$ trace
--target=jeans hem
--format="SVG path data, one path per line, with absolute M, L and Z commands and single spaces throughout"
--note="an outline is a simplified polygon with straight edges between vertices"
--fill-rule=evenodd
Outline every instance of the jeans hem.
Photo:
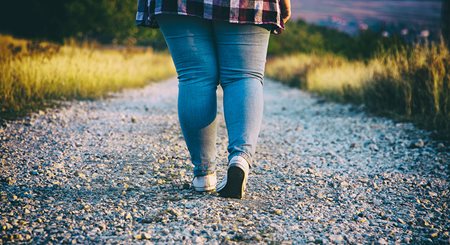
M 216 168 L 215 165 L 208 165 L 210 166 L 206 169 L 208 170 L 203 169 L 199 170 L 194 170 L 194 177 L 199 177 L 204 176 L 215 173 L 216 172 Z

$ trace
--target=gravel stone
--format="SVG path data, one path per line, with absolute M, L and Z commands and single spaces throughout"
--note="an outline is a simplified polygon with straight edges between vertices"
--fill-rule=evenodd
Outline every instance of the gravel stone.
M 363 244 L 426 243 L 449 244 L 449 162 L 450 156 L 448 144 L 434 141 L 430 133 L 416 128 L 410 123 L 396 122 L 366 114 L 361 107 L 324 102 L 315 96 L 266 80 L 264 118 L 254 163 L 249 176 L 248 190 L 244 200 L 223 199 L 214 194 L 201 194 L 193 192 L 191 185 L 193 167 L 179 126 L 176 106 L 177 80 L 171 79 L 139 89 L 115 93 L 103 100 L 66 102 L 59 108 L 42 110 L 20 120 L 5 122 L 0 129 L 0 243 L 59 243 L 88 244 L 93 243 L 226 244 L 249 243 L 299 244 L 310 243 L 321 244 L 338 243 Z M 227 143 L 222 104 L 222 92 L 219 87 L 217 155 L 219 180 L 226 174 Z
M 383 245 L 387 245 L 388 243 L 386 239 L 382 238 L 378 239 L 378 244 Z

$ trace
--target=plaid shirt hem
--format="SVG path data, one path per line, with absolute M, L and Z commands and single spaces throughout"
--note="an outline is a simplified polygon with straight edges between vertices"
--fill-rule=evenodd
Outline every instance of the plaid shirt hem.
M 136 16 L 136 25 L 154 28 L 159 28 L 158 24 L 154 16 L 158 14 L 172 14 L 194 16 L 210 20 L 219 20 L 226 21 L 230 23 L 253 24 L 257 24 L 272 25 L 272 33 L 276 34 L 284 30 L 284 25 L 281 19 L 279 0 L 192 0 L 138 0 L 138 10 Z

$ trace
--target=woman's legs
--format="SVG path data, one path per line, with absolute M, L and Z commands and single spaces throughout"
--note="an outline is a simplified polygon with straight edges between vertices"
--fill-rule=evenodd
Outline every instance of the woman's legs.
M 245 158 L 249 164 L 251 164 L 255 149 L 263 115 L 263 80 L 268 44 L 270 35 L 270 31 L 264 27 L 253 25 L 232 24 L 220 21 L 214 21 L 214 32 L 216 40 L 216 45 L 221 85 L 224 91 L 224 111 L 229 141 L 228 149 L 230 161 L 233 156 L 239 155 Z
M 178 114 L 181 128 L 194 165 L 194 176 L 202 176 L 213 173 L 216 169 L 216 125 L 217 103 L 216 91 L 219 79 L 218 75 L 217 60 L 213 37 L 212 22 L 196 17 L 172 15 L 157 15 L 156 17 L 166 41 L 173 59 L 178 75 L 179 83 L 178 106 Z
M 178 110 L 180 123 L 194 166 L 194 176 L 200 176 L 215 172 L 216 114 L 217 110 L 216 91 L 219 79 L 224 92 L 224 109 L 229 141 L 228 149 L 230 161 L 233 156 L 241 155 L 250 165 L 254 154 L 263 114 L 263 79 L 270 31 L 264 27 L 253 25 L 232 24 L 220 21 L 209 21 L 196 17 L 172 15 L 157 15 L 156 17 L 166 40 L 178 73 L 179 85 Z

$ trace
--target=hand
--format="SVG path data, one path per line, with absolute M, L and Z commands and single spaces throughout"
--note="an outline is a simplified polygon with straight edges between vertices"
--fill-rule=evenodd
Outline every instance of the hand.
M 291 4 L 290 0 L 280 0 L 281 16 L 281 18 L 284 24 L 286 24 L 291 17 Z

